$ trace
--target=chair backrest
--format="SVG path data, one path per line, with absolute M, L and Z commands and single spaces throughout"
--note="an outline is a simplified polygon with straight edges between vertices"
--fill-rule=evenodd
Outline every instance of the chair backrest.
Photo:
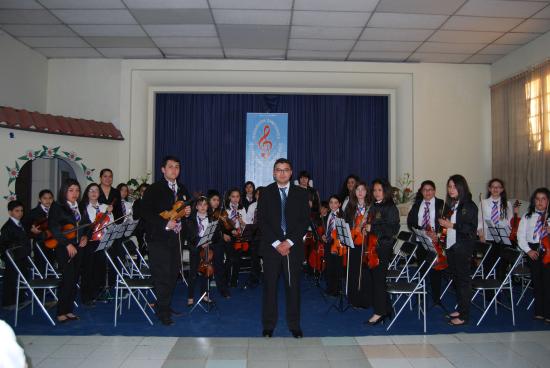
M 17 272 L 19 278 L 27 285 L 28 285 L 28 281 L 25 275 L 19 267 L 17 263 L 13 254 L 14 250 L 20 247 L 21 246 L 16 246 L 18 247 L 14 247 L 7 249 L 5 253 L 9 261 Z
M 43 261 L 45 262 L 46 266 L 44 277 L 47 277 L 49 273 L 53 274 L 56 278 L 60 278 L 58 273 L 53 266 L 38 243 L 34 241 L 34 249 L 38 251 L 38 253 Z
M 407 241 L 402 244 L 400 251 L 408 257 L 409 257 L 415 252 L 417 248 L 417 244 L 412 242 Z

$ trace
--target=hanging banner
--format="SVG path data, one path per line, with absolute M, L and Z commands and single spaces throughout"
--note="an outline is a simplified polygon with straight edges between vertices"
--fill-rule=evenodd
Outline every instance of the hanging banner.
M 251 181 L 255 183 L 256 187 L 268 185 L 273 182 L 273 167 L 274 163 L 279 157 L 287 158 L 288 136 L 288 113 L 247 113 L 246 148 L 246 170 L 245 175 L 246 181 Z

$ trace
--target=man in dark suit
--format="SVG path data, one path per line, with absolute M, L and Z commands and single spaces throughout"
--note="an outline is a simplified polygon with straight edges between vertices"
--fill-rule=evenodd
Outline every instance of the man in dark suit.
M 44 189 L 39 192 L 39 202 L 37 206 L 33 208 L 30 212 L 23 217 L 22 222 L 29 236 L 35 238 L 34 246 L 39 248 L 46 257 L 48 262 L 54 266 L 56 257 L 54 249 L 50 249 L 44 246 L 45 234 L 40 229 L 35 226 L 36 223 L 47 221 L 49 210 L 54 200 L 52 191 Z M 40 272 L 44 274 L 46 270 L 46 262 L 37 249 L 34 252 L 34 261 Z
M 27 256 L 31 254 L 31 244 L 26 232 L 21 222 L 23 215 L 23 205 L 20 201 L 15 200 L 8 202 L 8 208 L 9 218 L 1 228 L 0 243 L 0 254 L 6 265 L 3 282 L 2 299 L 2 307 L 9 309 L 15 308 L 16 299 L 17 277 L 18 274 L 16 269 L 5 253 L 9 248 L 15 248 L 12 254 L 15 262 L 20 271 L 26 276 L 28 272 Z
M 292 175 L 292 165 L 287 159 L 281 158 L 274 163 L 273 175 L 276 181 L 264 188 L 258 203 L 258 217 L 261 234 L 260 253 L 263 257 L 264 275 L 264 287 L 262 309 L 263 337 L 272 337 L 278 318 L 277 301 L 278 280 L 282 271 L 285 279 L 286 309 L 286 316 L 287 324 L 294 337 L 299 338 L 303 336 L 300 324 L 300 288 L 302 265 L 304 257 L 304 249 L 303 238 L 309 224 L 309 214 L 308 195 L 306 190 L 290 183 L 290 179 Z
M 164 325 L 173 325 L 171 317 L 174 312 L 170 306 L 173 293 L 180 269 L 181 256 L 180 239 L 181 222 L 177 220 L 165 220 L 159 214 L 164 211 L 170 211 L 176 201 L 188 201 L 191 197 L 183 184 L 176 182 L 180 172 L 180 162 L 178 158 L 172 156 L 168 156 L 163 159 L 161 167 L 163 177 L 148 188 L 143 195 L 140 213 L 144 222 L 148 246 L 150 267 L 157 298 L 158 316 Z M 191 207 L 186 205 L 184 211 L 186 218 L 190 215 Z

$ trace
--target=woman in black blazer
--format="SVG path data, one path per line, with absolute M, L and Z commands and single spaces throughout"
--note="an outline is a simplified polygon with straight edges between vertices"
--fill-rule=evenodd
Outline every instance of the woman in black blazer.
M 449 314 L 450 319 L 449 324 L 453 326 L 459 326 L 467 323 L 469 318 L 471 291 L 471 260 L 475 243 L 478 220 L 478 209 L 473 200 L 466 179 L 460 175 L 452 175 L 447 182 L 447 192 L 446 203 L 443 214 L 444 218 L 439 219 L 439 225 L 447 229 L 446 247 L 449 267 L 449 271 L 452 276 L 457 298 L 458 310 Z
M 441 228 L 437 220 L 442 214 L 444 205 L 444 201 L 436 197 L 436 190 L 435 183 L 429 179 L 422 182 L 418 191 L 413 205 L 407 216 L 407 224 L 409 229 L 428 230 L 428 224 L 433 234 L 439 233 Z M 431 269 L 430 272 L 430 281 L 432 296 L 433 304 L 441 306 L 440 296 L 441 297 L 442 270 Z M 420 262 L 427 261 L 427 252 L 421 244 L 418 244 L 418 249 L 416 254 Z
M 87 244 L 88 238 L 85 234 L 88 229 L 86 228 L 78 230 L 75 238 L 70 240 L 63 234 L 62 227 L 68 224 L 78 227 L 85 223 L 78 208 L 78 201 L 80 194 L 80 185 L 75 179 L 67 179 L 62 185 L 58 199 L 51 207 L 49 213 L 48 222 L 49 228 L 58 242 L 56 250 L 56 255 L 62 280 L 59 291 L 59 296 L 57 312 L 57 318 L 58 322 L 65 322 L 80 319 L 73 312 L 74 302 L 76 295 L 81 259 L 81 251 Z

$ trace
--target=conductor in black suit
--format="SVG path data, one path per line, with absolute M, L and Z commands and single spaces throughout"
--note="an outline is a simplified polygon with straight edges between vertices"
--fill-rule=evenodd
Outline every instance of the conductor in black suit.
M 163 177 L 150 186 L 144 193 L 140 211 L 145 227 L 149 253 L 150 268 L 157 298 L 158 316 L 164 325 L 173 325 L 171 317 L 174 312 L 170 306 L 173 293 L 180 269 L 180 233 L 182 226 L 180 221 L 162 219 L 160 213 L 164 211 L 170 211 L 176 201 L 188 201 L 190 197 L 186 187 L 177 181 L 180 171 L 180 162 L 178 158 L 172 156 L 168 156 L 163 159 L 161 166 Z M 184 210 L 185 216 L 190 216 L 191 206 L 186 206 Z
M 260 254 L 263 258 L 264 276 L 264 286 L 262 308 L 263 337 L 272 337 L 278 318 L 277 301 L 278 281 L 282 271 L 285 281 L 286 307 L 286 318 L 288 327 L 295 338 L 302 338 L 303 334 L 300 325 L 300 286 L 304 249 L 303 238 L 309 224 L 309 214 L 308 195 L 306 190 L 290 183 L 290 179 L 292 175 L 292 166 L 289 160 L 280 157 L 274 164 L 273 174 L 275 181 L 264 189 L 258 203 L 258 218 L 261 234 Z

